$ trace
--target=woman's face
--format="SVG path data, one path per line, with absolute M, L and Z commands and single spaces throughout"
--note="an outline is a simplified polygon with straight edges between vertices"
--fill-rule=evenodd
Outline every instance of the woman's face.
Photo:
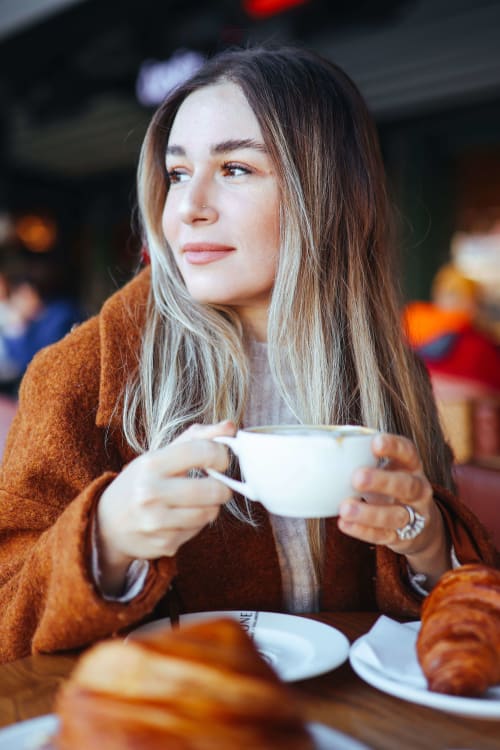
M 166 161 L 170 184 L 163 212 L 163 230 L 190 294 L 199 302 L 229 305 L 237 308 L 243 320 L 264 319 L 275 277 L 279 247 L 279 192 L 277 179 L 256 118 L 240 88 L 235 84 L 227 82 L 208 86 L 193 93 L 186 98 L 177 112 L 168 141 Z

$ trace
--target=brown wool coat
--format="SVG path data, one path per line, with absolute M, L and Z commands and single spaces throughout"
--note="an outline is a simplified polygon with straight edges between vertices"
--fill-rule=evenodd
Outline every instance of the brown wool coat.
M 106 302 L 100 315 L 79 326 L 62 341 L 37 354 L 21 386 L 20 407 L 9 434 L 0 476 L 0 661 L 8 661 L 33 652 L 49 652 L 80 647 L 126 629 L 153 616 L 165 616 L 173 606 L 185 611 L 238 608 L 282 611 L 283 607 L 278 560 L 266 512 L 258 505 L 260 524 L 256 529 L 225 515 L 224 521 L 211 526 L 184 545 L 174 559 L 164 558 L 152 563 L 142 592 L 128 603 L 108 602 L 99 595 L 91 578 L 89 558 L 91 520 L 102 491 L 134 455 L 121 438 L 121 413 L 115 409 L 129 365 L 136 361 L 150 281 L 147 270 Z M 338 531 L 335 518 L 327 520 L 327 549 L 320 607 L 324 610 L 379 610 L 396 615 L 418 616 L 420 601 L 407 582 L 405 560 L 389 551 L 352 540 Z M 441 492 L 439 501 L 461 563 L 481 559 L 493 565 L 496 551 L 474 516 L 451 496 Z

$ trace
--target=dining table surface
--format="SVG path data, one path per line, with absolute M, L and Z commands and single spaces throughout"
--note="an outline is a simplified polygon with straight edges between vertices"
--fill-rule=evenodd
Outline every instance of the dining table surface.
M 322 723 L 357 740 L 373 750 L 500 750 L 500 719 L 483 719 L 464 717 L 414 703 L 385 693 L 371 686 L 358 677 L 347 661 L 327 673 L 293 683 L 292 688 L 301 698 L 309 721 Z M 0 727 L 54 712 L 54 698 L 62 682 L 67 678 L 78 659 L 79 653 L 62 653 L 58 654 L 35 654 L 0 666 Z M 351 642 L 368 632 L 379 615 L 373 612 L 322 612 L 311 617 L 334 627 L 344 633 Z

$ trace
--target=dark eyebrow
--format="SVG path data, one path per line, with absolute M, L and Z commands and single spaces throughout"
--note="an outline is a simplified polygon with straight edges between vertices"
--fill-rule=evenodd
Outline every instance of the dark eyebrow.
M 210 153 L 214 155 L 226 153 L 240 149 L 253 149 L 267 154 L 267 149 L 264 143 L 253 139 L 231 139 L 215 144 L 210 147 Z M 187 151 L 181 146 L 175 144 L 167 146 L 166 155 L 181 156 L 185 156 Z
M 210 148 L 211 153 L 216 154 L 226 153 L 240 149 L 252 149 L 267 153 L 267 149 L 264 143 L 253 139 L 232 139 L 230 140 L 224 141 L 214 145 Z

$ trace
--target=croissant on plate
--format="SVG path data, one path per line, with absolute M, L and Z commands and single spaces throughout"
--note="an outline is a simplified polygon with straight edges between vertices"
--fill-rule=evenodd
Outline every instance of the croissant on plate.
M 312 750 L 314 744 L 307 730 L 298 699 L 261 657 L 252 641 L 235 619 L 219 618 L 143 634 L 125 642 L 113 640 L 96 645 L 82 656 L 70 678 L 60 691 L 55 705 L 61 727 L 52 741 L 55 750 L 87 750 L 92 747 L 110 750 L 272 750 Z
M 500 682 L 500 571 L 482 564 L 468 564 L 444 574 L 423 604 L 421 628 L 417 640 L 417 656 L 431 691 L 460 696 L 479 697 L 489 688 Z

